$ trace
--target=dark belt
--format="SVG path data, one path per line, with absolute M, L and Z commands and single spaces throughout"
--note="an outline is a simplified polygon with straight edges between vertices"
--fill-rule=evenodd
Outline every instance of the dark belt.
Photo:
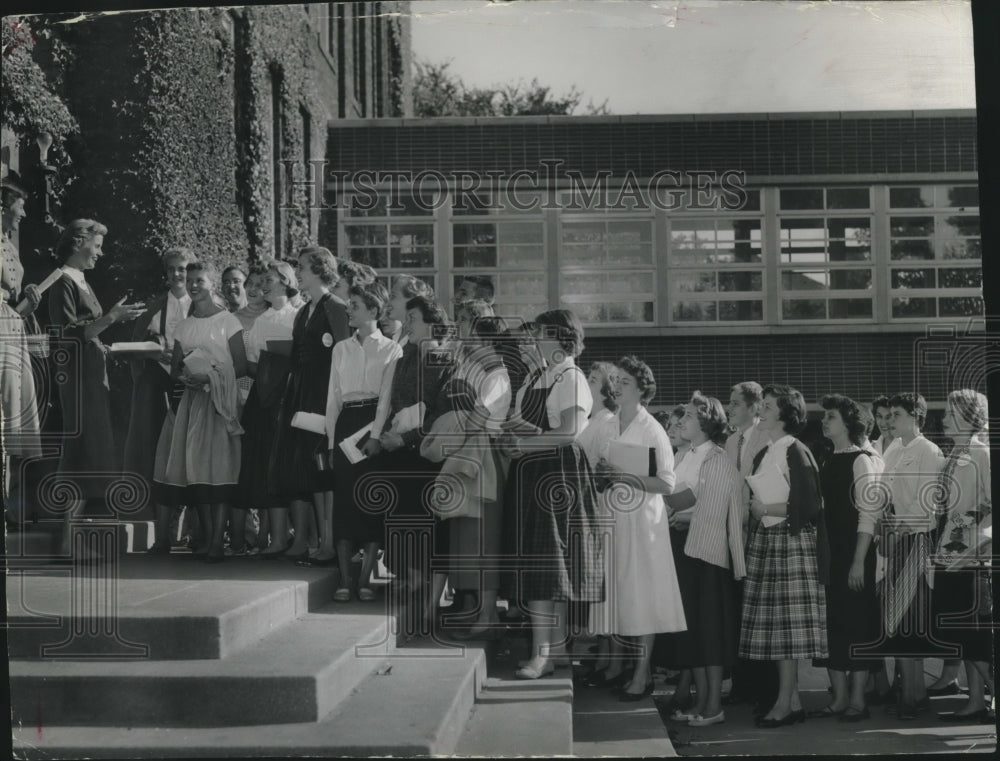
M 342 404 L 342 409 L 360 408 L 375 405 L 377 405 L 380 398 L 376 397 L 366 399 L 347 401 Z

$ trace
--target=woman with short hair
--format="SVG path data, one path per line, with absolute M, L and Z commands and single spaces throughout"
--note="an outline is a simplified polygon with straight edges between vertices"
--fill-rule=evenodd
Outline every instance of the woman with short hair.
M 882 467 L 881 458 L 860 448 L 868 431 L 864 407 L 844 396 L 836 394 L 823 397 L 820 403 L 824 411 L 822 433 L 833 445 L 833 452 L 825 458 L 820 472 L 824 507 L 822 518 L 830 551 L 830 573 L 826 586 L 828 659 L 817 659 L 814 665 L 827 667 L 833 692 L 831 704 L 809 715 L 815 717 L 838 717 L 841 722 L 858 722 L 870 717 L 864 696 L 868 674 L 882 669 L 881 659 L 851 657 L 852 647 L 876 642 L 880 634 L 880 618 L 875 586 L 876 555 L 873 540 L 880 506 L 874 481 Z
M 771 443 L 754 458 L 754 475 L 779 474 L 789 485 L 786 501 L 764 504 L 755 492 L 750 503 L 751 514 L 761 522 L 753 529 L 746 552 L 747 574 L 744 589 L 739 656 L 751 660 L 778 661 L 779 689 L 775 703 L 758 721 L 759 727 L 772 728 L 788 725 L 805 719 L 797 684 L 797 660 L 828 657 L 825 593 L 822 585 L 827 579 L 827 569 L 819 566 L 822 547 L 817 544 L 817 527 L 821 512 L 822 500 L 818 468 L 811 451 L 795 437 L 804 428 L 807 417 L 805 402 L 800 392 L 786 385 L 774 385 L 764 387 L 758 427 L 769 435 Z

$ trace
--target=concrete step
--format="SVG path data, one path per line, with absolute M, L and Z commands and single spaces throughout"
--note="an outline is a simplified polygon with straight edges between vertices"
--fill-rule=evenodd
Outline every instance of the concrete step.
M 568 670 L 559 670 L 558 674 L 566 674 L 567 678 L 545 678 L 535 681 L 526 681 L 507 678 L 490 678 L 486 681 L 455 750 L 456 756 L 473 757 L 489 757 L 536 756 L 540 757 L 569 756 L 573 754 L 573 685 Z
M 53 726 L 31 714 L 14 724 L 13 744 L 16 757 L 27 759 L 178 757 L 396 756 L 403 757 L 453 754 L 467 721 L 479 687 L 486 677 L 484 651 L 474 647 L 453 650 L 406 648 L 391 653 L 383 665 L 361 681 L 337 709 L 317 722 L 270 725 L 212 728 L 142 728 Z
M 211 567 L 188 555 L 165 556 L 130 556 L 119 559 L 114 583 L 67 569 L 38 572 L 10 569 L 7 580 L 9 658 L 15 659 L 93 657 L 119 657 L 170 660 L 218 659 L 233 654 L 331 599 L 338 582 L 336 570 L 302 568 L 283 560 L 234 559 Z M 113 636 L 86 637 L 81 634 L 97 629 L 113 631 Z M 66 648 L 54 649 L 62 642 L 70 642 Z
M 383 605 L 361 604 L 330 605 L 306 614 L 254 644 L 219 660 L 65 661 L 11 661 L 10 688 L 14 721 L 65 726 L 194 727 L 260 725 L 315 721 L 330 712 L 394 650 Z

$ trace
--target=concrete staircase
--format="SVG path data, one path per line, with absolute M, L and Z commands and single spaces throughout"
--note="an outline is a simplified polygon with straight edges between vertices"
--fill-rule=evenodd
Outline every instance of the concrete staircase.
M 209 567 L 185 555 L 165 557 L 122 557 L 113 593 L 100 591 L 106 580 L 80 577 L 79 570 L 8 569 L 8 609 L 14 756 L 21 758 L 57 758 L 334 756 L 521 755 L 569 755 L 572 751 L 572 686 L 570 680 L 548 679 L 528 684 L 488 678 L 485 646 L 444 646 L 420 639 L 418 646 L 400 646 L 381 586 L 377 602 L 328 603 L 338 582 L 334 571 L 300 568 L 283 561 L 240 559 Z M 511 728 L 531 726 L 530 738 L 519 738 Z

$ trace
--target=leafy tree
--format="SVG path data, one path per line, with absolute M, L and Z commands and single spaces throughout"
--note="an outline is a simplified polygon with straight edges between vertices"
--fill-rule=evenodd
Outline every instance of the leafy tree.
M 522 81 L 516 83 L 482 88 L 468 86 L 450 70 L 451 62 L 437 63 L 414 61 L 414 113 L 416 117 L 469 116 L 573 115 L 581 105 L 583 95 L 573 86 L 568 93 L 557 95 L 534 78 L 527 84 Z M 596 105 L 591 101 L 582 107 L 585 115 L 609 114 L 605 101 Z

